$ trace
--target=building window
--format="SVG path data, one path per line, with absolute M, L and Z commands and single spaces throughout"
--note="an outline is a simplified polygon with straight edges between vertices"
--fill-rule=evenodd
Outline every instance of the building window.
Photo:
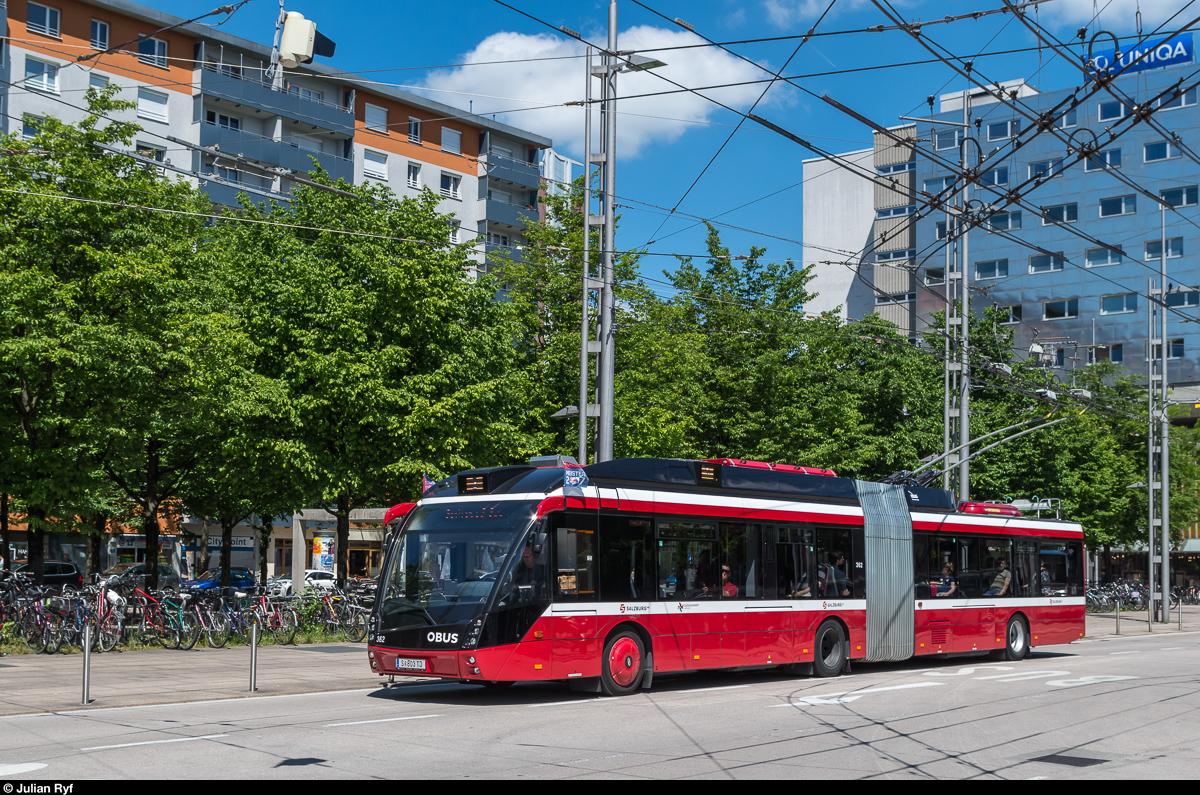
M 976 263 L 976 280 L 1003 278 L 1008 276 L 1008 259 L 999 259 L 1001 260 L 985 261 Z
M 1029 178 L 1048 178 L 1056 175 L 1062 173 L 1062 159 L 1050 159 L 1048 160 L 1036 161 L 1029 164 Z
M 232 130 L 241 130 L 241 120 L 237 117 L 233 117 L 210 110 L 206 112 L 207 123 Z
M 877 168 L 877 174 L 884 176 L 897 173 L 903 173 L 909 171 L 915 171 L 916 167 L 915 160 L 906 162 Z M 506 156 L 512 159 L 511 150 Z M 493 152 L 497 147 L 493 146 Z
M 407 179 L 406 183 L 409 188 L 420 189 L 422 185 L 421 180 L 421 164 L 409 162 L 407 168 Z
M 937 285 L 945 284 L 945 268 L 931 268 L 926 270 L 925 280 L 925 284 L 930 286 Z
M 1022 320 L 1022 309 L 1021 305 L 1006 306 L 999 307 L 1001 325 L 1012 325 L 1019 324 Z
M 982 183 L 996 185 L 1004 185 L 1008 184 L 1008 167 L 1000 167 L 988 171 L 983 174 L 981 178 Z
M 1171 159 L 1175 159 L 1181 156 L 1178 148 L 1173 142 L 1167 141 L 1161 141 L 1157 142 L 1144 144 L 1144 161 L 1148 163 L 1153 162 Z
M 449 221 L 449 232 L 448 239 L 450 244 L 456 244 L 460 242 L 460 233 L 461 221 L 455 220 Z
M 387 154 L 366 149 L 364 150 L 363 169 L 364 176 L 380 180 L 387 180 Z
M 914 291 L 913 293 L 908 293 L 888 295 L 876 295 L 875 300 L 876 305 L 881 305 L 897 303 L 904 303 L 913 302 L 917 299 Z
M 933 136 L 935 149 L 939 151 L 953 149 L 958 147 L 960 140 L 961 130 L 948 130 L 935 132 Z
M 313 102 L 325 102 L 325 96 L 322 92 L 304 88 L 302 85 L 292 85 L 288 90 L 288 94 L 299 97 L 303 100 L 309 100 Z
M 444 127 L 443 126 L 441 136 L 441 147 L 442 151 L 456 154 L 461 154 L 461 132 Z
M 414 117 L 409 117 L 408 122 L 408 140 L 412 143 L 421 143 L 421 119 Z
M 1136 213 L 1136 195 L 1127 195 L 1123 196 L 1100 200 L 1100 209 L 1099 214 L 1101 218 L 1132 214 Z
M 166 149 L 159 146 L 138 141 L 135 150 L 137 154 L 145 158 L 161 163 L 165 161 Z
M 947 221 L 937 221 L 935 224 L 935 240 L 944 240 L 947 236 Z
M 25 77 L 24 86 L 29 89 L 42 92 L 58 94 L 58 65 L 39 61 L 27 56 L 25 60 Z
M 1184 339 L 1180 338 L 1167 340 L 1168 346 L 1168 359 L 1180 359 L 1184 358 Z M 1158 344 L 1153 345 L 1150 355 L 1153 359 L 1158 360 L 1161 356 L 1161 346 Z
M 105 75 L 94 72 L 89 73 L 89 87 L 101 90 L 105 88 L 109 85 L 109 78 Z
M 109 47 L 109 27 L 108 23 L 96 20 L 91 20 L 91 47 L 100 50 L 107 50 Z
M 1160 197 L 1174 208 L 1189 206 L 1195 206 L 1198 202 L 1198 186 L 1190 186 L 1181 188 L 1164 190 L 1160 192 Z
M 509 235 L 497 233 L 488 233 L 488 242 L 493 245 L 508 247 L 510 244 L 510 240 Z
M 243 180 L 241 172 L 235 169 L 216 165 L 215 169 L 216 175 L 221 179 L 230 183 L 237 184 L 241 184 Z
M 41 128 L 45 121 L 44 117 L 36 116 L 27 114 L 22 117 L 22 134 L 23 138 L 29 139 L 34 137 L 40 133 Z
M 168 95 L 145 88 L 139 88 L 137 100 L 137 117 L 160 122 L 168 122 Z
M 1166 258 L 1169 259 L 1182 257 L 1183 253 L 1183 237 L 1166 239 L 1167 247 Z M 1159 260 L 1162 254 L 1162 239 L 1146 241 L 1145 246 L 1145 260 Z
M 388 133 L 387 108 L 366 103 L 364 113 L 364 121 L 366 129 L 377 132 Z
M 1067 300 L 1048 301 L 1043 303 L 1043 320 L 1053 320 L 1073 318 L 1077 318 L 1079 314 L 1078 309 L 1078 299 L 1071 299 Z
M 1029 273 L 1040 273 L 1062 271 L 1066 262 L 1061 251 L 1053 256 L 1042 254 L 1031 256 L 1029 262 Z
M 1097 267 L 1117 264 L 1123 261 L 1123 253 L 1107 248 L 1092 248 L 1086 250 L 1085 257 L 1086 267 Z
M 931 194 L 937 194 L 941 192 L 946 188 L 952 185 L 954 181 L 952 177 L 942 177 L 934 179 L 926 180 L 923 182 L 924 192 Z
M 441 175 L 440 188 L 441 195 L 448 198 L 459 199 L 460 197 L 461 177 L 443 172 Z
M 1119 101 L 1108 101 L 1099 104 L 1098 117 L 1100 122 L 1115 121 L 1125 117 L 1129 113 L 1130 109 L 1123 103 Z
M 876 215 L 877 219 L 882 219 L 892 217 L 910 215 L 916 213 L 916 205 L 877 210 Z
M 1102 296 L 1100 314 L 1104 315 L 1125 314 L 1137 312 L 1137 293 L 1128 293 L 1122 294 Z
M 1120 148 L 1116 148 L 1099 152 L 1085 161 L 1085 171 L 1094 171 L 1103 170 L 1111 168 L 1117 168 L 1121 166 L 1121 152 Z
M 1065 223 L 1072 223 L 1078 220 L 1078 203 L 1071 203 L 1043 208 L 1043 226 Z
M 1181 292 L 1168 292 L 1166 302 L 1169 307 L 1178 308 L 1188 308 L 1200 306 L 1200 291 L 1192 290 Z
M 1102 345 L 1095 346 L 1088 349 L 1088 365 L 1094 364 L 1100 361 L 1109 361 L 1120 364 L 1123 360 L 1123 347 L 1119 344 L 1106 346 Z
M 1194 105 L 1197 103 L 1197 92 L 1196 88 L 1192 88 L 1173 97 L 1160 99 L 1155 102 L 1156 108 L 1163 110 L 1171 110 Z
M 987 124 L 987 141 L 994 141 L 1005 140 L 1017 136 L 1020 129 L 1020 124 L 1018 120 L 1007 120 L 1009 121 L 997 122 Z
M 1057 124 L 1058 127 L 1063 129 L 1076 127 L 1078 123 L 1078 113 L 1077 109 L 1073 108 L 1068 110 L 1058 119 Z
M 26 26 L 28 31 L 54 37 L 60 37 L 60 10 L 32 2 L 27 2 L 27 11 Z
M 909 249 L 905 250 L 900 250 L 875 253 L 875 261 L 886 261 L 915 258 L 916 254 L 916 249 Z
M 166 41 L 152 38 L 146 38 L 138 41 L 138 58 L 140 62 L 164 68 L 168 68 L 168 45 Z
M 1021 212 L 1016 211 L 1009 213 L 999 213 L 990 217 L 987 222 L 987 227 L 989 232 L 1009 231 L 1021 229 Z

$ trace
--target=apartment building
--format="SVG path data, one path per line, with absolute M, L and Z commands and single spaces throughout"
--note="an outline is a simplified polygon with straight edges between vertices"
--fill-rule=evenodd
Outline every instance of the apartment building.
M 1115 79 L 1115 86 L 1134 100 L 1126 104 L 1103 90 L 1074 109 L 1056 114 L 1053 133 L 1046 131 L 1016 148 L 1007 144 L 1032 122 L 1013 109 L 1013 98 L 1039 114 L 1061 107 L 1078 86 L 1040 92 L 1021 80 L 938 96 L 937 110 L 922 119 L 875 135 L 873 163 L 878 180 L 869 195 L 839 188 L 840 174 L 825 161 L 806 162 L 805 225 L 805 246 L 851 249 L 847 256 L 869 280 L 878 312 L 915 339 L 945 305 L 946 276 L 968 280 L 975 314 L 993 305 L 1003 312 L 1002 325 L 1014 332 L 1014 350 L 1021 356 L 1033 355 L 1061 376 L 1099 360 L 1116 361 L 1136 375 L 1146 375 L 1149 280 L 1158 278 L 1164 236 L 1168 277 L 1168 378 L 1176 391 L 1200 384 L 1200 334 L 1194 321 L 1200 317 L 1200 225 L 1196 224 L 1200 166 L 1183 152 L 1200 120 L 1195 87 L 1162 99 L 1153 99 L 1194 72 L 1195 64 L 1154 67 Z M 918 211 L 937 194 L 956 196 L 963 180 L 955 175 L 964 137 L 971 157 L 982 156 L 977 183 L 971 188 L 972 209 L 988 220 L 966 234 L 966 262 L 947 259 L 947 213 Z M 1140 122 L 1113 141 L 1108 130 L 1141 105 L 1153 105 L 1166 135 Z M 1040 181 L 1027 197 L 1040 211 L 1004 206 L 1003 194 L 1032 179 Z M 809 224 L 810 212 L 821 218 L 833 193 L 844 207 L 841 223 Z M 867 212 L 873 216 L 869 239 L 856 245 L 838 230 L 859 229 Z M 843 288 L 819 268 L 812 289 L 834 293 Z M 1080 142 L 1099 141 L 1099 153 L 1083 162 L 1074 162 Z M 1158 200 L 1137 191 L 1117 177 L 1126 178 L 1171 205 L 1164 213 Z M 964 102 L 970 102 L 970 125 L 964 129 Z M 896 143 L 896 137 L 915 142 L 915 147 Z
M 87 87 L 117 84 L 121 98 L 137 103 L 135 109 L 118 115 L 145 128 L 135 144 L 138 153 L 196 181 L 216 204 L 235 205 L 240 192 L 257 200 L 286 199 L 296 180 L 318 163 L 331 177 L 352 183 L 381 182 L 403 197 L 427 187 L 440 197 L 439 211 L 454 216 L 454 240 L 482 239 L 476 257 L 479 271 L 486 269 L 486 251 L 497 248 L 519 255 L 525 221 L 537 219 L 541 153 L 553 144 L 547 138 L 316 62 L 272 75 L 270 47 L 202 24 L 183 24 L 182 18 L 124 0 L 8 0 L 0 6 L 7 32 L 0 61 L 0 129 L 34 135 L 38 120 L 52 115 L 72 123 L 84 117 Z M 263 30 L 262 41 L 270 41 L 274 30 Z

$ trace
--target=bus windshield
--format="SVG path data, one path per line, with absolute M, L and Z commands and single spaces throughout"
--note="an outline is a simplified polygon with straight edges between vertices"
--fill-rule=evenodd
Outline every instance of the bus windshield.
M 529 501 L 455 502 L 426 504 L 416 508 L 393 552 L 383 584 L 380 629 L 384 631 L 469 621 L 481 613 L 517 538 L 522 536 L 535 517 L 537 503 Z

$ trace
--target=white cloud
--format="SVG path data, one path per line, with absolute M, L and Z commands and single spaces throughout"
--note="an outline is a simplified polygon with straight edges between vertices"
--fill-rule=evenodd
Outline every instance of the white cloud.
M 1103 9 L 1098 18 L 1099 28 L 1125 34 L 1136 31 L 1136 14 L 1140 6 L 1142 17 L 1143 32 L 1148 33 L 1182 8 L 1178 0 L 1100 0 L 1056 0 L 1039 8 L 1043 24 L 1086 25 L 1092 21 L 1097 9 Z M 1181 13 L 1163 32 L 1170 32 L 1180 27 L 1200 14 L 1200 10 L 1190 9 Z
M 476 114 L 497 114 L 498 120 L 554 139 L 555 147 L 582 157 L 584 117 L 579 107 L 564 107 L 561 103 L 584 99 L 584 67 L 581 59 L 532 60 L 581 55 L 585 49 L 579 42 L 556 36 L 500 32 L 488 37 L 462 59 L 465 64 L 523 58 L 523 62 L 459 67 L 430 75 L 424 85 L 443 91 L 429 93 L 432 99 L 464 107 L 472 94 Z M 653 72 L 690 88 L 770 78 L 767 72 L 712 47 L 654 52 L 654 48 L 703 43 L 695 34 L 641 25 L 620 33 L 620 49 L 635 50 L 664 60 L 668 65 Z M 634 157 L 651 143 L 672 143 L 697 122 L 737 119 L 698 95 L 686 92 L 619 101 L 617 153 L 622 157 Z M 677 90 L 653 73 L 622 73 L 618 78 L 618 96 Z M 763 83 L 704 91 L 705 95 L 745 111 L 763 89 Z M 776 86 L 767 101 L 781 101 L 789 96 L 787 86 Z M 593 118 L 594 149 L 599 150 L 599 112 Z M 599 98 L 599 80 L 593 81 L 593 98 Z M 505 112 L 538 105 L 556 105 L 517 112 Z

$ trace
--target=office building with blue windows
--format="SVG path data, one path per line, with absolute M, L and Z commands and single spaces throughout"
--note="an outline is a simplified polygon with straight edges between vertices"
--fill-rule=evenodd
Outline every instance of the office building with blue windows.
M 971 187 L 970 213 L 988 216 L 986 222 L 966 233 L 967 260 L 961 264 L 976 315 L 989 305 L 999 308 L 1002 323 L 1013 331 L 1017 356 L 1036 356 L 1066 380 L 1072 370 L 1106 358 L 1143 377 L 1147 373 L 1148 337 L 1149 280 L 1158 280 L 1165 238 L 1168 316 L 1168 379 L 1178 396 L 1200 383 L 1200 194 L 1200 164 L 1189 156 L 1200 120 L 1190 34 L 1171 48 L 1188 63 L 1162 66 L 1162 60 L 1113 81 L 1114 90 L 1132 100 L 1127 102 L 1102 89 L 1071 110 L 1067 98 L 1090 93 L 1075 86 L 1040 93 L 1022 80 L 940 96 L 934 114 L 875 135 L 874 168 L 887 185 L 875 184 L 871 206 L 841 213 L 841 222 L 806 228 L 805 243 L 814 250 L 847 247 L 839 241 L 868 240 L 854 262 L 873 290 L 875 309 L 915 339 L 945 305 L 947 267 L 956 268 L 947 255 L 947 215 L 943 208 L 929 213 L 930 198 L 940 195 L 958 204 L 960 143 L 965 135 L 971 165 L 982 155 L 979 182 Z M 805 208 L 805 218 L 827 203 L 833 179 L 846 179 L 819 160 L 805 163 Z M 854 304 L 838 269 L 820 268 L 813 286 L 830 303 Z M 1041 180 L 1020 206 L 1007 203 L 1003 194 L 1036 178 Z M 1057 108 L 1051 128 L 1031 137 L 1029 113 L 1042 114 Z M 1096 154 L 1081 161 L 1077 152 L 1084 144 L 1096 144 Z M 1148 106 L 1159 129 L 1144 119 L 1128 118 Z M 964 101 L 970 104 L 970 124 L 964 129 Z M 822 168 L 836 176 L 820 179 Z

